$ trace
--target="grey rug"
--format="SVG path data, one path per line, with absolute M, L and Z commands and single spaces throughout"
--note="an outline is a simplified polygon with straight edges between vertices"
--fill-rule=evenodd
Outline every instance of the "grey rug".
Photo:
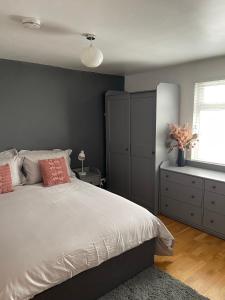
M 153 300 L 151 299 L 158 300 L 204 300 L 209 299 L 202 296 L 196 292 L 196 291 L 162 271 L 155 267 L 152 267 L 140 273 L 136 276 L 122 284 L 117 288 L 97 300 Z

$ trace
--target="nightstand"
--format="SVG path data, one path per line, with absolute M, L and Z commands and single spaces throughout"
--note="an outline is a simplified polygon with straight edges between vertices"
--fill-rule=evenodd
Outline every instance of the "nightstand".
M 84 170 L 86 173 L 87 174 L 82 176 L 78 173 L 81 172 L 81 168 L 79 168 L 73 169 L 77 177 L 78 178 L 83 181 L 87 182 L 96 186 L 101 186 L 101 173 L 99 169 L 90 167 L 84 167 Z

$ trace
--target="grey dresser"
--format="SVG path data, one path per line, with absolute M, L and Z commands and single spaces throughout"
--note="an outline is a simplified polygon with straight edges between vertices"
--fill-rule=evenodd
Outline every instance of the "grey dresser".
M 183 167 L 170 166 L 165 161 L 160 168 L 160 211 L 162 214 L 175 219 L 202 230 L 215 235 L 221 238 L 225 239 L 225 173 L 221 172 L 187 166 Z

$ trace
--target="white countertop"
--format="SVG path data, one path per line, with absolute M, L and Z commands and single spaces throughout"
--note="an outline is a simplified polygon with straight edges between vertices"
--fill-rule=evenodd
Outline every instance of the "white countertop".
M 223 172 L 211 170 L 189 166 L 180 167 L 171 165 L 169 165 L 165 162 L 163 162 L 160 168 L 163 170 L 171 171 L 183 174 L 200 177 L 202 178 L 214 180 L 218 181 L 225 182 L 225 173 Z

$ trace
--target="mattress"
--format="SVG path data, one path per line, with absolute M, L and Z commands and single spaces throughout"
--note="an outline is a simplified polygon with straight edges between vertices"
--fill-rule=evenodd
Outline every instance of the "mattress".
M 16 187 L 14 192 L 0 195 L 0 300 L 25 300 L 30 299 L 35 295 L 70 278 L 83 271 L 97 266 L 103 262 L 141 244 L 146 241 L 156 237 L 156 254 L 163 255 L 171 255 L 173 245 L 173 237 L 160 220 L 143 208 L 119 196 L 74 178 L 70 183 L 49 187 L 44 187 L 40 184 Z

